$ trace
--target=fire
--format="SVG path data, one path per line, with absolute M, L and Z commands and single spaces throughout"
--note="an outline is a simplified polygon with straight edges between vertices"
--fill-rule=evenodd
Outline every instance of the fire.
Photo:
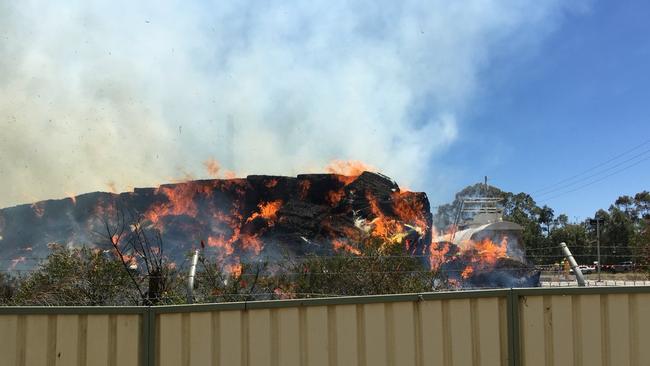
M 474 247 L 482 263 L 494 264 L 499 258 L 503 258 L 507 256 L 507 237 L 503 236 L 501 243 L 494 243 L 490 238 L 485 238 L 477 243 L 474 243 Z
M 365 171 L 375 172 L 377 169 L 363 162 L 356 160 L 333 160 L 326 166 L 325 170 L 329 173 L 341 175 L 346 176 L 351 176 L 356 177 L 360 175 Z
M 341 200 L 345 195 L 345 193 L 343 189 L 341 189 L 336 191 L 332 190 L 327 193 L 327 200 L 331 206 L 336 206 Z
M 219 162 L 215 159 L 213 158 L 209 158 L 211 159 L 206 160 L 203 164 L 206 169 L 206 170 L 209 175 L 210 176 L 214 178 L 218 178 L 220 169 L 221 169 Z
M 438 249 L 437 247 L 437 243 L 432 243 L 430 247 L 429 260 L 430 268 L 435 271 L 447 260 L 446 257 L 450 249 L 449 244 L 445 243 L 442 244 L 442 248 Z
M 240 237 L 243 249 L 253 253 L 256 255 L 260 254 L 263 248 L 263 244 L 261 240 L 256 235 L 252 235 L 244 234 Z
M 337 175 L 337 179 L 346 186 L 355 181 L 357 177 L 365 171 L 373 172 L 377 171 L 377 169 L 363 162 L 356 160 L 332 160 L 325 168 L 326 172 Z
M 474 270 L 472 266 L 470 265 L 468 265 L 463 271 L 461 274 L 461 276 L 463 279 L 467 279 L 472 274 Z
M 226 265 L 224 268 L 225 272 L 229 274 L 235 278 L 237 278 L 241 277 L 242 271 L 242 267 L 241 263 L 234 263 L 236 264 Z
M 381 209 L 377 200 L 369 191 L 366 195 L 367 200 L 369 201 L 371 212 L 375 217 L 371 222 L 372 226 L 372 236 L 381 237 L 389 240 L 398 236 L 404 232 L 404 228 L 403 224 L 393 219 L 386 217 Z
M 299 188 L 299 192 L 300 198 L 304 200 L 307 196 L 311 187 L 311 182 L 307 180 L 302 180 L 298 182 Z
M 224 236 L 219 237 L 215 237 L 211 236 L 208 239 L 207 245 L 211 247 L 214 247 L 221 248 L 226 256 L 229 256 L 234 253 L 234 249 L 233 244 L 231 240 L 225 240 Z
M 253 213 L 245 222 L 250 222 L 257 218 L 257 217 L 261 217 L 268 220 L 275 220 L 277 212 L 283 204 L 283 200 L 270 201 L 272 202 L 260 203 L 258 206 L 258 212 Z
M 173 216 L 186 215 L 194 217 L 198 214 L 198 209 L 194 201 L 194 197 L 198 192 L 202 192 L 209 194 L 211 190 L 199 190 L 196 184 L 189 183 L 184 183 L 169 187 L 160 186 L 156 192 L 163 195 L 167 198 L 167 202 L 153 206 L 145 213 L 145 217 L 156 225 L 163 216 Z
M 340 251 L 342 250 L 355 255 L 360 255 L 362 254 L 360 250 L 348 244 L 341 240 L 332 240 L 332 243 L 333 247 L 336 251 Z
M 394 192 L 392 196 L 393 205 L 393 209 L 398 217 L 403 221 L 414 225 L 422 229 L 426 229 L 428 226 L 426 220 L 422 215 L 424 208 L 422 202 L 416 199 L 412 199 L 410 194 L 403 192 Z

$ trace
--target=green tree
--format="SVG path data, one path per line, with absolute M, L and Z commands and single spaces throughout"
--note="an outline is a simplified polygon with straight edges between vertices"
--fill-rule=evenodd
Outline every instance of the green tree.
M 430 291 L 439 274 L 427 270 L 419 258 L 408 256 L 404 254 L 402 245 L 388 244 L 376 239 L 369 239 L 359 245 L 361 255 L 342 254 L 331 257 L 323 257 L 313 256 L 297 261 L 290 262 L 283 275 L 280 286 L 282 290 L 291 293 L 305 294 L 309 296 L 334 295 L 366 295 L 421 292 Z
M 137 295 L 130 285 L 128 276 L 123 270 L 120 262 L 111 255 L 100 250 L 84 247 L 77 249 L 68 249 L 57 245 L 52 247 L 52 252 L 38 269 L 26 277 L 21 279 L 13 301 L 18 305 L 130 305 L 137 301 Z
M 541 224 L 546 225 L 546 234 L 550 236 L 551 230 L 551 226 L 554 220 L 554 210 L 546 205 L 544 205 L 544 206 L 538 209 L 537 208 L 538 214 L 538 222 Z

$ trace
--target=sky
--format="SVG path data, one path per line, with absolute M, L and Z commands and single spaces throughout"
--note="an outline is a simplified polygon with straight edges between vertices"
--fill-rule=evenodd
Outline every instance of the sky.
M 571 181 L 562 181 L 649 140 L 649 106 L 650 24 L 650 5 L 642 1 L 475 1 L 462 2 L 436 1 L 311 1 L 218 2 L 196 1 L 131 2 L 127 1 L 0 2 L 0 147 L 0 207 L 99 190 L 121 191 L 184 179 L 209 177 L 204 162 L 213 159 L 220 164 L 216 176 L 258 174 L 294 174 L 323 171 L 333 159 L 364 161 L 411 190 L 426 191 L 433 205 L 451 201 L 455 192 L 488 176 L 490 183 L 508 191 L 533 193 L 534 199 L 574 218 L 583 218 L 613 202 L 617 196 L 648 189 L 648 160 L 620 172 L 612 166 L 650 148 L 650 143 Z M 596 174 L 613 175 L 584 188 L 580 186 L 602 177 Z
M 538 204 L 548 204 L 557 214 L 565 213 L 573 220 L 591 217 L 598 208 L 606 209 L 621 195 L 630 195 L 650 189 L 650 141 L 650 40 L 647 36 L 650 32 L 650 3 L 642 1 L 598 1 L 589 4 L 586 11 L 568 15 L 557 30 L 547 38 L 535 52 L 514 60 L 501 60 L 486 76 L 479 105 L 466 120 L 468 135 L 456 144 L 471 148 L 453 149 L 459 153 L 445 161 L 452 166 L 462 166 L 460 185 L 480 180 L 487 174 L 491 183 L 507 191 L 531 193 Z

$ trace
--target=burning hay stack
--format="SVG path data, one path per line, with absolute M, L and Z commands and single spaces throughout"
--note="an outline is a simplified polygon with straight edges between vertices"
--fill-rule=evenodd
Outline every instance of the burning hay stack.
M 504 267 L 512 274 L 511 268 L 529 271 L 522 258 L 509 249 L 497 251 L 486 259 L 486 246 L 480 241 L 468 248 L 432 240 L 432 217 L 426 194 L 404 191 L 392 180 L 380 174 L 364 172 L 356 176 L 332 174 L 310 174 L 293 177 L 271 176 L 250 176 L 239 179 L 200 180 L 141 189 L 119 194 L 97 192 L 66 199 L 45 201 L 0 210 L 0 256 L 13 259 L 3 265 L 11 269 L 29 269 L 39 263 L 29 259 L 46 257 L 51 243 L 70 246 L 86 245 L 109 251 L 116 239 L 107 234 L 107 228 L 122 224 L 127 231 L 135 227 L 158 233 L 163 240 L 165 255 L 177 263 L 182 263 L 189 251 L 202 245 L 205 256 L 222 263 L 225 271 L 236 272 L 245 262 L 311 255 L 347 254 L 353 256 L 364 254 L 363 243 L 371 239 L 390 249 L 385 251 L 393 254 L 398 247 L 404 255 L 420 257 L 425 268 L 443 271 L 454 286 L 476 286 L 483 283 L 493 287 L 513 284 L 484 277 L 495 268 Z M 501 247 L 511 248 L 510 242 Z M 471 255 L 471 247 L 478 251 Z
M 20 258 L 46 257 L 50 242 L 65 245 L 98 245 L 103 249 L 110 249 L 110 241 L 104 238 L 106 224 L 115 225 L 116 218 L 124 214 L 142 227 L 160 232 L 168 255 L 180 261 L 187 252 L 204 242 L 207 256 L 215 256 L 232 263 L 261 257 L 294 256 L 309 254 L 328 254 L 344 251 L 354 254 L 359 252 L 358 244 L 364 236 L 374 236 L 408 247 L 411 252 L 424 250 L 430 238 L 431 217 L 428 200 L 424 193 L 404 192 L 393 181 L 379 174 L 364 172 L 357 176 L 346 176 L 334 174 L 312 174 L 293 177 L 269 176 L 250 176 L 240 179 L 215 179 L 163 185 L 157 188 L 144 188 L 120 194 L 92 193 L 66 199 L 45 201 L 0 210 L 2 219 L 0 253 L 5 258 L 16 258 L 14 267 L 30 266 Z

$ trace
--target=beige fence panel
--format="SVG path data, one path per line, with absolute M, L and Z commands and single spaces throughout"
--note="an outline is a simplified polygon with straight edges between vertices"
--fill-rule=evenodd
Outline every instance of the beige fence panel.
M 521 364 L 526 366 L 541 365 L 583 365 L 587 366 L 604 365 L 618 366 L 633 365 L 650 365 L 650 293 L 626 293 L 618 290 L 613 293 L 578 292 L 574 291 L 570 294 L 563 294 L 559 291 L 536 294 L 530 291 L 519 299 Z
M 53 308 L 41 308 L 30 314 L 28 309 L 22 309 L 20 314 L 0 314 L 0 366 L 62 365 L 83 366 L 115 366 L 119 365 L 134 366 L 143 364 L 141 351 L 142 337 L 142 314 L 55 314 L 61 309 Z
M 439 299 L 429 299 L 412 295 L 385 297 L 373 297 L 371 303 L 363 303 L 367 298 L 355 298 L 293 302 L 249 303 L 245 309 L 222 309 L 211 305 L 179 308 L 156 308 L 156 364 L 162 366 L 216 365 L 279 366 L 305 365 L 332 366 L 357 365 L 379 366 L 386 365 L 506 365 L 508 360 L 507 297 L 505 291 L 488 296 L 475 297 L 471 295 L 455 294 Z
M 152 366 L 156 365 L 265 366 L 336 366 L 359 365 L 363 366 L 500 365 L 610 365 L 650 365 L 650 288 L 630 287 L 626 288 L 583 288 L 525 289 L 339 298 L 175 306 L 133 307 L 0 307 L 0 365 Z

